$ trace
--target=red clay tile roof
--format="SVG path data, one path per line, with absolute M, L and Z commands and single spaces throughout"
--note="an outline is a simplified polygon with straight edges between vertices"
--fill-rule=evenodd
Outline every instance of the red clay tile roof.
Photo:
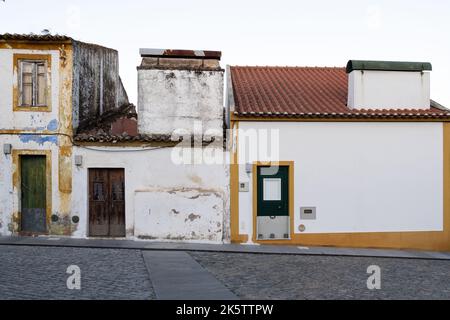
M 73 39 L 69 37 L 64 35 L 59 35 L 43 34 L 45 35 L 37 34 L 11 34 L 7 33 L 5 34 L 0 34 L 0 40 L 9 41 L 7 40 L 20 41 L 54 41 L 58 42 L 70 41 Z
M 387 119 L 391 118 L 420 119 L 439 119 L 450 118 L 450 111 L 432 103 L 431 109 L 417 110 L 394 109 L 382 110 L 352 110 L 347 107 L 348 79 L 345 68 L 312 67 L 244 67 L 235 66 L 230 68 L 235 102 L 235 115 L 242 117 L 284 117 L 307 118 L 368 118 Z

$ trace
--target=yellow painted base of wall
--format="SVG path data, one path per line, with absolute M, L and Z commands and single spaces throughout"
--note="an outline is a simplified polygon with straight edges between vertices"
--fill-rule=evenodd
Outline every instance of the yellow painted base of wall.
M 450 238 L 448 230 L 443 232 L 420 232 L 364 233 L 321 234 L 295 234 L 291 240 L 279 240 L 255 241 L 255 243 L 263 245 L 280 245 L 303 246 L 323 246 L 336 247 L 359 248 L 399 249 L 410 249 L 434 251 L 450 251 Z M 241 235 L 239 239 L 232 239 L 232 243 L 245 243 L 245 237 Z

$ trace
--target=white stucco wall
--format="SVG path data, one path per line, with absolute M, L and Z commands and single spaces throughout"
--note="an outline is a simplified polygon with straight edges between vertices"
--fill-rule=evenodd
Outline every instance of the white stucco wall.
M 20 211 L 20 191 L 13 187 L 13 173 L 15 169 L 13 165 L 12 155 L 4 155 L 2 146 L 6 143 L 12 144 L 13 148 L 22 150 L 51 151 L 52 163 L 51 169 L 52 179 L 52 214 L 60 215 L 58 211 L 60 205 L 58 171 L 58 137 L 53 137 L 45 136 L 41 139 L 34 141 L 23 142 L 19 136 L 10 136 L 0 135 L 0 144 L 1 148 L 0 163 L 0 235 L 8 236 L 12 234 L 11 225 L 14 212 Z M 43 190 L 44 194 L 47 191 Z
M 171 134 L 176 130 L 184 130 L 188 133 L 194 133 L 194 122 L 201 122 L 203 133 L 213 130 L 221 136 L 223 124 L 223 71 L 168 70 L 142 69 L 138 72 L 138 92 L 139 132 L 149 134 Z M 201 131 L 194 134 L 202 134 Z
M 128 238 L 164 241 L 187 241 L 220 243 L 223 239 L 228 237 L 229 221 L 229 170 L 225 164 L 209 165 L 204 164 L 186 165 L 178 165 L 172 162 L 172 148 L 144 151 L 130 147 L 126 151 L 120 148 L 92 147 L 97 150 L 76 147 L 73 154 L 83 156 L 83 167 L 74 167 L 73 173 L 74 177 L 73 208 L 74 214 L 80 216 L 80 222 L 75 237 L 86 237 L 88 233 L 88 168 L 125 168 L 126 229 Z M 217 151 L 227 156 L 220 147 Z
M 14 130 L 27 131 L 39 131 L 57 132 L 59 124 L 59 51 L 51 50 L 35 50 L 1 49 L 0 54 L 0 131 Z M 57 214 L 60 203 L 58 192 L 58 148 L 59 140 L 57 136 L 44 136 L 12 135 L 0 134 L 0 235 L 11 235 L 11 225 L 13 213 L 19 211 L 20 201 L 19 192 L 13 186 L 12 175 L 14 170 L 13 166 L 12 155 L 3 155 L 3 144 L 12 144 L 13 149 L 20 150 L 50 150 L 52 154 L 52 213 Z M 15 54 L 51 54 L 52 58 L 51 101 L 52 108 L 51 112 L 13 112 L 13 86 L 17 81 L 17 75 L 13 71 L 13 56 Z
M 430 72 L 411 72 L 389 71 L 378 71 L 364 70 L 366 71 L 354 70 L 349 75 L 349 86 L 348 107 L 357 109 L 430 109 Z
M 58 124 L 59 98 L 59 51 L 51 50 L 48 51 L 36 50 L 2 49 L 0 53 L 0 110 L 1 114 L 0 119 L 0 130 L 5 129 L 28 130 L 34 130 L 43 131 L 41 130 L 57 131 Z M 13 71 L 13 54 L 52 54 L 52 60 L 51 99 L 52 112 L 12 112 L 13 108 L 13 86 L 17 81 L 17 75 Z
M 239 173 L 241 182 L 250 181 L 250 193 L 241 192 L 239 198 L 240 234 L 253 234 L 252 212 L 252 174 L 246 174 L 244 163 L 256 161 L 295 161 L 295 194 L 294 209 L 295 219 L 294 232 L 299 233 L 300 223 L 306 226 L 306 233 L 388 232 L 417 231 L 443 231 L 443 123 L 339 123 L 325 122 L 321 123 L 279 122 L 240 122 L 240 129 L 245 131 L 251 129 L 270 129 L 279 130 L 280 139 L 279 148 L 279 159 L 269 156 L 252 157 L 245 160 L 240 153 L 240 168 Z M 313 221 L 300 220 L 300 207 L 317 207 L 317 220 Z

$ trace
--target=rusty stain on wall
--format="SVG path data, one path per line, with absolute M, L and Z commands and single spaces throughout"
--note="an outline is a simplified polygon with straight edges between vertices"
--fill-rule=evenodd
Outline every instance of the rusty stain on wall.
M 59 140 L 58 165 L 58 189 L 59 205 L 58 212 L 55 214 L 59 216 L 58 222 L 50 224 L 50 233 L 57 235 L 71 235 L 78 225 L 73 225 L 70 217 L 71 213 L 72 195 L 72 143 L 71 138 L 73 134 L 72 112 L 73 108 L 72 102 L 73 90 L 73 45 L 68 46 L 62 45 L 59 49 L 63 54 L 59 70 L 60 83 L 59 102 L 59 131 L 62 135 Z

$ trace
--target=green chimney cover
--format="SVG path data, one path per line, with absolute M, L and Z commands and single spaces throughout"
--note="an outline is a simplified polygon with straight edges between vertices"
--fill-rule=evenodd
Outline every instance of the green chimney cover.
M 432 67 L 431 63 L 427 62 L 412 62 L 390 61 L 378 61 L 356 60 L 350 60 L 347 65 L 347 74 L 355 70 L 366 70 L 389 71 L 413 71 L 417 72 L 424 71 L 432 71 Z

